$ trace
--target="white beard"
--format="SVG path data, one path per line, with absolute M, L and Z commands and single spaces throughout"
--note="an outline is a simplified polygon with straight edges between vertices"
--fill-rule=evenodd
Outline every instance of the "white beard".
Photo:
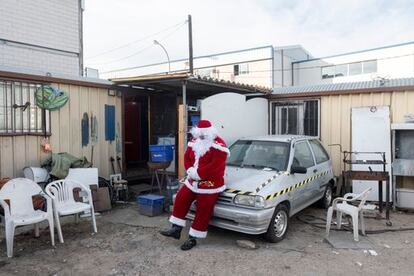
M 192 149 L 194 151 L 196 159 L 197 158 L 199 158 L 209 151 L 213 144 L 214 140 L 215 139 L 195 139 L 197 140 L 193 142 Z

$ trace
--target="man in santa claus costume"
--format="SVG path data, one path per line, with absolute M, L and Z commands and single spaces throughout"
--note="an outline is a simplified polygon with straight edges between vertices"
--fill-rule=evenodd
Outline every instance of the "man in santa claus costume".
M 187 176 L 176 197 L 172 214 L 169 220 L 172 224 L 171 229 L 159 232 L 165 236 L 172 237 L 176 239 L 180 239 L 182 229 L 186 224 L 185 218 L 193 201 L 196 200 L 196 210 L 195 217 L 189 232 L 189 238 L 181 247 L 182 250 L 188 250 L 194 247 L 197 243 L 196 238 L 205 238 L 207 235 L 207 228 L 217 200 L 219 193 L 225 190 L 224 180 L 225 164 L 229 151 L 223 139 L 217 136 L 217 132 L 209 120 L 200 120 L 196 127 L 191 130 L 193 138 L 188 144 L 184 157 L 184 165 L 187 172 Z

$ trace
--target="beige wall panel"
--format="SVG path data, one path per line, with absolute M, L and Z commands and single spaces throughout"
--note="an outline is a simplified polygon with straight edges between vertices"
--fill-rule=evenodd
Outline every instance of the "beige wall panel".
M 336 143 L 340 143 L 343 150 L 351 150 L 351 111 L 352 107 L 370 106 L 379 105 L 386 105 L 390 106 L 392 123 L 400 122 L 404 122 L 404 116 L 408 113 L 414 113 L 414 91 L 396 92 L 372 93 L 360 94 L 338 95 L 325 96 L 321 97 L 321 140 L 325 146 Z M 339 153 L 339 149 L 334 147 L 327 147 L 333 161 L 335 175 L 339 175 L 342 168 L 342 157 Z
M 40 162 L 41 162 L 40 157 L 40 151 L 41 151 L 38 137 L 34 136 L 28 136 L 26 137 L 25 150 L 25 165 L 28 166 L 39 166 Z
M 84 112 L 87 112 L 89 116 L 89 106 L 90 98 L 89 100 L 90 89 L 92 89 L 93 88 L 84 87 L 80 87 L 80 95 L 81 99 L 79 102 L 79 121 L 75 123 L 77 123 L 79 127 L 79 135 L 81 138 L 81 121 L 83 117 Z M 80 141 L 79 141 L 81 149 L 80 156 L 86 156 L 90 161 L 91 152 L 91 148 L 89 145 L 85 147 L 82 147 L 82 140 L 80 137 Z M 98 126 L 99 128 L 99 123 Z
M 97 115 L 98 121 L 100 122 L 99 129 L 99 139 L 96 148 L 95 152 L 99 151 L 99 159 L 94 159 L 97 160 L 96 163 L 97 166 L 99 160 L 99 166 L 101 169 L 101 175 L 108 175 L 110 171 L 109 170 L 109 153 L 108 153 L 110 145 L 109 141 L 105 141 L 105 113 L 104 115 L 105 104 L 112 104 L 108 102 L 108 97 L 107 93 L 104 93 L 100 90 L 97 95 L 97 102 L 99 103 Z
M 60 152 L 70 152 L 70 130 L 69 132 L 70 126 L 70 104 L 72 96 L 70 93 L 69 89 L 69 85 L 59 85 L 59 88 L 64 91 L 68 93 L 69 93 L 69 100 L 67 104 L 66 104 L 61 108 L 57 111 L 51 111 L 54 112 L 59 112 L 59 119 L 60 135 L 59 140 L 60 148 Z
M 25 166 L 26 164 L 26 137 L 24 136 L 16 136 L 14 137 L 13 138 L 13 145 L 14 163 L 13 161 L 14 176 L 21 176 L 23 175 L 22 170 Z
M 1 150 L 0 148 L 1 158 L 0 166 L 1 170 L 0 175 L 2 177 L 13 177 L 14 175 L 13 166 L 14 162 L 13 147 L 13 138 L 11 137 L 0 137 L 0 144 Z
M 81 129 L 80 110 L 79 112 L 80 106 L 80 102 L 83 98 L 83 96 L 81 100 L 79 90 L 80 90 L 79 86 L 75 86 L 71 85 L 69 88 L 71 100 L 70 98 L 70 108 L 69 121 L 70 129 L 69 127 L 70 136 L 69 134 L 70 140 L 70 146 L 69 151 L 75 156 L 81 157 Z
M 100 143 L 102 139 L 102 132 L 103 122 L 99 115 L 99 98 L 98 89 L 96 88 L 89 88 L 89 110 L 85 110 L 87 111 L 89 116 L 89 121 L 92 116 L 92 115 L 97 116 L 98 124 L 98 143 Z M 100 165 L 100 155 L 99 144 L 94 146 L 93 156 L 93 160 L 89 160 L 91 159 L 91 151 L 92 147 L 90 139 L 89 142 L 88 147 L 89 155 L 87 155 L 88 160 L 92 161 L 94 165 L 99 167 Z
M 65 151 L 77 157 L 86 156 L 90 161 L 91 155 L 91 143 L 86 147 L 82 148 L 81 143 L 81 120 L 84 112 L 87 112 L 90 118 L 92 114 L 96 115 L 98 120 L 98 142 L 94 151 L 94 165 L 98 167 L 100 176 L 107 177 L 111 171 L 109 160 L 109 156 L 116 157 L 115 151 L 116 141 L 110 143 L 104 140 L 104 104 L 110 104 L 115 105 L 116 113 L 116 122 L 119 123 L 120 131 L 122 132 L 121 118 L 122 114 L 121 98 L 108 96 L 107 89 L 84 87 L 73 85 L 65 85 L 55 84 L 53 85 L 69 93 L 70 98 L 68 103 L 59 110 L 51 111 L 51 130 L 52 134 L 50 138 L 53 152 L 57 153 Z M 13 137 L 0 137 L 0 177 L 14 177 L 22 175 L 22 169 L 26 166 L 39 166 L 42 161 L 49 156 L 43 152 L 40 146 L 42 136 L 15 136 Z

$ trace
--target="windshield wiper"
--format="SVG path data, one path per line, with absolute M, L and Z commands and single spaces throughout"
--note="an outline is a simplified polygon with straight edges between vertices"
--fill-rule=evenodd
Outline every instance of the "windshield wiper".
M 241 164 L 231 163 L 226 163 L 226 165 L 239 167 L 243 167 L 242 166 Z

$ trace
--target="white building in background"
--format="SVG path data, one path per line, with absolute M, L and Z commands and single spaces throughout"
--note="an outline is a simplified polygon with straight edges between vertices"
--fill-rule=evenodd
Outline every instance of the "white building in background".
M 202 56 L 194 58 L 194 74 L 197 75 L 271 88 L 275 88 L 287 86 L 296 86 L 365 81 L 383 78 L 388 79 L 414 77 L 414 42 L 407 43 L 360 51 L 320 58 L 313 58 L 311 54 L 299 45 L 277 47 L 267 46 L 228 52 Z M 112 78 L 149 75 L 154 74 L 166 74 L 168 70 L 168 63 L 158 63 L 107 72 L 103 77 Z M 188 59 L 170 61 L 170 73 L 181 72 L 188 70 Z
M 320 84 L 368 81 L 385 78 L 390 79 L 414 77 L 414 42 L 407 43 L 360 51 L 325 57 L 292 62 L 294 70 L 292 83 L 296 86 Z
M 8 71 L 23 70 L 33 72 L 46 72 L 52 75 L 65 75 L 78 76 L 82 75 L 82 24 L 83 0 L 8 0 L 0 0 L 0 70 Z
M 247 84 L 262 86 L 270 88 L 282 86 L 291 85 L 292 62 L 310 58 L 312 56 L 304 49 L 298 45 L 281 47 L 266 46 L 201 56 L 194 58 L 194 74 L 198 76 L 218 79 Z M 164 62 L 116 70 L 100 74 L 104 77 L 109 79 L 114 78 L 149 75 L 154 74 L 167 74 L 170 67 L 169 73 L 175 73 L 187 71 L 189 66 L 188 59 L 170 61 L 170 64 Z

